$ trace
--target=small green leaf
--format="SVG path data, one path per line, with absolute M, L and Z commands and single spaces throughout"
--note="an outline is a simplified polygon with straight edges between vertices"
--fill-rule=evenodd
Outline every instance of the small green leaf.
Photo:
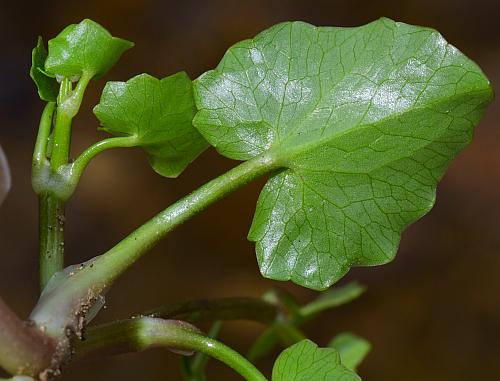
M 30 76 L 34 82 L 38 90 L 39 97 L 43 100 L 49 102 L 55 102 L 57 98 L 59 87 L 56 79 L 47 75 L 44 71 L 44 67 L 47 56 L 47 52 L 44 45 L 41 35 L 38 39 L 37 46 L 32 51 L 32 64 L 30 70 Z
M 272 376 L 272 381 L 360 381 L 361 378 L 342 364 L 340 357 L 337 351 L 331 348 L 318 348 L 316 344 L 308 340 L 303 340 L 282 352 L 278 358 L 274 366 Z
M 79 78 L 84 74 L 90 77 L 101 77 L 114 65 L 125 51 L 133 47 L 133 43 L 119 38 L 113 37 L 107 30 L 97 23 L 88 19 L 86 19 L 78 24 L 72 24 L 66 27 L 59 35 L 48 42 L 48 56 L 45 63 L 45 69 L 48 73 L 59 76 L 70 78 L 74 80 Z
M 105 131 L 117 136 L 129 136 L 134 137 L 136 146 L 140 146 L 147 152 L 151 164 L 155 171 L 164 176 L 171 177 L 176 177 L 207 147 L 207 143 L 192 125 L 195 109 L 192 91 L 192 83 L 186 73 L 182 72 L 160 80 L 146 74 L 139 75 L 126 82 L 108 82 L 105 87 L 99 104 L 94 109 L 94 113 L 100 121 Z
M 262 275 L 273 279 L 290 280 L 312 289 L 325 289 L 342 277 L 353 266 L 372 266 L 386 263 L 394 259 L 403 229 L 432 209 L 435 199 L 436 186 L 451 161 L 471 140 L 473 130 L 492 98 L 492 90 L 488 81 L 477 65 L 444 40 L 436 30 L 395 22 L 385 18 L 363 26 L 351 28 L 317 27 L 301 22 L 282 23 L 230 48 L 216 69 L 205 73 L 195 81 L 195 97 L 198 109 L 194 124 L 209 142 L 223 155 L 234 159 L 245 160 L 260 155 L 283 168 L 269 179 L 260 196 L 249 237 L 256 245 L 257 256 Z
M 336 349 L 340 353 L 341 361 L 346 367 L 355 371 L 359 365 L 371 350 L 371 344 L 366 340 L 358 336 L 351 333 L 346 332 L 338 335 L 330 342 L 329 347 Z

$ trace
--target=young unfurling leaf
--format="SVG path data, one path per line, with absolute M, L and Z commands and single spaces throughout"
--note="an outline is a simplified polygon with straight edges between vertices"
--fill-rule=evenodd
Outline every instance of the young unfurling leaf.
M 282 23 L 230 48 L 216 69 L 206 73 L 195 81 L 195 98 L 199 109 L 193 124 L 222 155 L 242 161 L 263 154 L 284 169 L 271 176 L 261 193 L 249 237 L 255 244 L 262 275 L 279 280 L 289 280 L 314 289 L 325 289 L 342 277 L 353 266 L 368 266 L 386 263 L 394 258 L 404 228 L 428 212 L 434 204 L 436 187 L 451 160 L 470 142 L 473 129 L 493 95 L 490 84 L 478 66 L 449 44 L 435 30 L 381 19 L 364 26 L 351 28 L 317 27 L 301 22 Z
M 32 51 L 32 65 L 30 69 L 30 76 L 34 82 L 37 88 L 39 96 L 42 100 L 49 102 L 55 102 L 59 91 L 59 86 L 56 79 L 47 75 L 44 70 L 46 58 L 47 58 L 47 52 L 44 45 L 42 37 L 38 37 L 37 46 Z
M 100 102 L 94 109 L 95 114 L 101 122 L 103 130 L 117 136 L 130 136 L 134 138 L 135 145 L 143 148 L 148 154 L 150 162 L 155 171 L 164 176 L 176 178 L 208 145 L 204 139 L 192 125 L 195 109 L 191 81 L 186 73 L 182 72 L 160 80 L 146 74 L 139 75 L 126 82 L 109 82 L 105 87 Z
M 272 381 L 310 381 L 314 380 L 329 381 L 361 381 L 361 378 L 342 364 L 338 353 L 335 349 L 329 348 L 318 348 L 316 344 L 308 340 L 303 340 L 282 352 L 275 363 L 272 374 Z
M 97 23 L 89 19 L 85 19 L 78 24 L 72 24 L 66 27 L 59 35 L 48 42 L 48 55 L 45 64 L 45 70 L 49 73 L 56 76 L 66 77 L 75 80 L 79 78 L 84 74 L 91 78 L 103 76 L 118 60 L 125 51 L 133 47 L 133 43 L 119 38 L 113 37 L 107 30 Z

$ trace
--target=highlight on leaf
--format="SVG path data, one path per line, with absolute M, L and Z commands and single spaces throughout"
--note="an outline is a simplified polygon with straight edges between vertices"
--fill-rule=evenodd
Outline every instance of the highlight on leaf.
M 105 87 L 99 104 L 94 109 L 94 113 L 100 121 L 103 130 L 116 136 L 130 136 L 134 141 L 133 145 L 143 148 L 148 155 L 150 163 L 154 170 L 165 177 L 176 177 L 202 152 L 209 146 L 192 124 L 195 108 L 191 81 L 186 73 L 182 72 L 159 80 L 147 74 L 142 74 L 135 77 L 126 82 L 108 82 Z
M 77 24 L 72 24 L 68 26 L 57 36 L 48 42 L 48 55 L 45 64 L 45 70 L 52 75 L 69 78 L 73 80 L 78 80 L 84 74 L 91 78 L 94 77 L 102 77 L 118 60 L 123 53 L 135 45 L 131 42 L 120 38 L 114 37 L 103 27 L 94 21 L 86 19 Z
M 182 362 L 185 381 L 206 381 L 205 366 L 209 356 L 227 365 L 248 381 L 269 381 L 252 362 L 280 346 L 289 347 L 275 360 L 272 381 L 361 381 L 355 370 L 371 349 L 369 341 L 345 331 L 334 338 L 327 348 L 318 348 L 300 327 L 326 310 L 354 300 L 364 292 L 364 287 L 356 282 L 330 289 L 303 306 L 285 290 L 273 289 L 258 298 L 230 298 L 190 301 L 160 306 L 131 318 L 87 327 L 105 303 L 104 295 L 118 278 L 159 241 L 178 226 L 236 190 L 264 176 L 270 176 L 260 196 L 248 239 L 254 241 L 262 274 L 273 279 L 289 280 L 314 289 L 326 289 L 355 265 L 369 266 L 387 262 L 394 258 L 403 228 L 429 211 L 434 202 L 436 186 L 452 159 L 469 143 L 473 129 L 493 95 L 490 84 L 479 68 L 434 30 L 383 19 L 357 28 L 316 27 L 302 22 L 282 23 L 230 48 L 217 68 L 202 75 L 194 85 L 184 72 L 160 80 L 144 73 L 124 82 L 109 82 L 94 112 L 105 130 L 114 136 L 91 145 L 74 160 L 70 159 L 72 123 L 80 108 L 86 88 L 92 78 L 104 75 L 132 43 L 111 36 L 102 26 L 88 19 L 68 27 L 49 43 L 48 54 L 40 37 L 32 53 L 31 75 L 43 100 L 47 101 L 40 120 L 32 161 L 32 185 L 39 198 L 40 299 L 27 320 L 23 320 L 0 298 L 0 367 L 19 381 L 56 379 L 65 365 L 87 355 L 134 352 L 161 346 L 181 355 L 197 354 Z M 84 263 L 64 267 L 65 207 L 90 160 L 108 149 L 138 146 L 145 150 L 154 169 L 165 176 L 177 177 L 209 144 L 229 158 L 247 160 L 170 205 L 105 252 Z M 224 320 L 249 320 L 269 325 L 249 350 L 249 360 L 216 339 Z M 11 178 L 7 161 L 0 146 L 0 205 L 10 188 Z M 207 336 L 191 324 L 214 321 Z
M 384 18 L 360 27 L 316 27 L 303 22 L 288 22 L 276 25 L 249 40 L 242 41 L 230 48 L 216 69 L 204 74 L 194 81 L 197 112 L 194 124 L 202 134 L 222 155 L 241 161 L 264 154 L 283 169 L 270 177 L 261 194 L 248 238 L 255 242 L 258 261 L 263 276 L 279 280 L 288 280 L 313 289 L 325 289 L 337 281 L 353 266 L 371 266 L 387 263 L 395 257 L 403 229 L 430 210 L 434 204 L 436 186 L 452 159 L 470 142 L 474 128 L 492 97 L 490 84 L 478 66 L 451 45 L 436 30 L 397 22 Z

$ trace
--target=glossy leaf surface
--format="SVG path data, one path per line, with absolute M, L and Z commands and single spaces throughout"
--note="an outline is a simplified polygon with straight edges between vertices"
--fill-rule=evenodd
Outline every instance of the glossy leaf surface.
M 360 377 L 353 372 L 342 365 L 339 355 L 336 350 L 329 348 L 318 348 L 316 344 L 308 340 L 303 340 L 284 351 L 278 358 L 274 366 L 272 376 L 272 381 L 310 381 L 314 380 L 321 381 L 361 381 Z
M 122 54 L 124 52 L 132 47 L 134 43 L 118 38 L 114 37 L 104 28 L 97 23 L 88 19 L 86 19 L 78 24 L 72 24 L 66 27 L 59 35 L 48 42 L 48 55 L 45 65 L 45 70 L 51 74 L 74 79 L 81 77 L 84 73 L 90 77 L 100 77 L 106 73 L 118 60 Z
M 42 37 L 38 37 L 37 46 L 32 51 L 32 65 L 30 69 L 30 76 L 34 82 L 37 88 L 39 96 L 42 100 L 49 102 L 55 102 L 59 91 L 59 86 L 56 79 L 47 75 L 44 71 L 45 63 L 47 56 L 47 52 L 44 45 Z
M 195 109 L 191 81 L 187 75 L 182 72 L 160 80 L 146 74 L 139 75 L 126 82 L 108 82 L 105 87 L 99 104 L 94 108 L 94 112 L 100 121 L 105 131 L 117 136 L 130 136 L 135 137 L 135 145 L 143 148 L 148 154 L 151 165 L 159 174 L 169 177 L 176 177 L 207 147 L 207 143 L 199 133 L 192 125 Z
M 260 196 L 248 239 L 256 242 L 257 257 L 263 276 L 280 280 L 290 280 L 313 289 L 325 289 L 342 277 L 353 266 L 368 266 L 386 263 L 394 259 L 403 229 L 428 212 L 434 204 L 436 187 L 451 160 L 470 142 L 473 129 L 493 95 L 487 79 L 478 67 L 432 29 L 381 19 L 364 26 L 351 28 L 317 27 L 301 22 L 282 23 L 230 48 L 216 69 L 208 72 L 195 81 L 195 97 L 198 109 L 194 124 L 210 143 L 225 157 L 242 160 L 265 154 L 284 169 L 270 177 Z
M 355 371 L 359 365 L 371 350 L 371 344 L 366 340 L 354 334 L 346 332 L 338 335 L 330 342 L 329 347 L 336 349 L 340 355 L 342 364 L 346 366 L 346 367 Z

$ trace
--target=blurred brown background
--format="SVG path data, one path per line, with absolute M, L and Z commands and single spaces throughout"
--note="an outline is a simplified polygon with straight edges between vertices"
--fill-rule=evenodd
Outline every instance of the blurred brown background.
M 500 2 L 493 0 L 336 1 L 332 0 L 286 1 L 215 1 L 105 0 L 28 2 L 0 1 L 0 37 L 3 48 L 0 63 L 0 141 L 9 157 L 13 172 L 13 191 L 0 211 L 0 293 L 21 314 L 26 317 L 37 298 L 37 201 L 30 188 L 30 155 L 42 105 L 29 78 L 30 52 L 39 34 L 50 39 L 68 24 L 89 17 L 106 26 L 113 34 L 136 42 L 136 47 L 125 55 L 105 79 L 124 80 L 144 71 L 162 77 L 185 69 L 192 78 L 215 66 L 228 46 L 282 20 L 303 20 L 318 25 L 355 26 L 382 16 L 435 28 L 481 66 L 495 86 L 500 80 Z M 404 234 L 399 255 L 393 263 L 379 268 L 354 269 L 345 279 L 357 279 L 368 286 L 368 292 L 356 302 L 326 314 L 305 329 L 316 342 L 325 345 L 334 334 L 347 329 L 369 338 L 375 348 L 359 370 L 365 380 L 497 380 L 500 367 L 500 154 L 500 106 L 497 100 L 490 108 L 477 131 L 474 143 L 455 161 L 440 186 L 436 208 Z M 245 239 L 261 184 L 254 184 L 226 199 L 178 229 L 133 268 L 114 287 L 108 297 L 108 307 L 99 320 L 125 317 L 156 305 L 195 297 L 257 296 L 272 286 L 284 286 L 302 301 L 310 300 L 315 294 L 290 284 L 281 284 L 260 278 L 252 246 Z M 92 163 L 67 211 L 67 263 L 81 262 L 104 251 L 156 212 L 204 182 L 236 164 L 207 150 L 177 181 L 163 179 L 151 171 L 141 151 L 118 151 L 105 153 Z M 67 368 L 62 380 L 180 380 L 177 356 L 161 349 L 144 353 L 89 361 Z M 102 136 L 96 131 L 97 123 L 91 112 L 105 81 L 93 84 L 74 126 L 75 135 L 73 149 L 75 154 Z M 224 326 L 223 340 L 243 352 L 263 327 L 250 323 L 231 323 Z M 213 361 L 209 367 L 209 380 L 238 380 L 236 375 Z M 258 364 L 263 370 L 270 370 L 270 361 Z

